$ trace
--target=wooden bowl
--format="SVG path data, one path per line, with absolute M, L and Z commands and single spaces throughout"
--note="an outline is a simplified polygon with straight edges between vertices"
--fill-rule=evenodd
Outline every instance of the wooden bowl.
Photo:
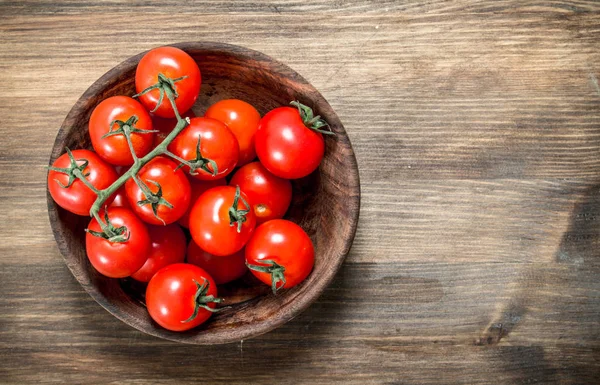
M 273 108 L 286 105 L 295 99 L 311 107 L 329 122 L 336 136 L 325 138 L 326 152 L 319 169 L 306 178 L 293 181 L 293 202 L 286 216 L 304 228 L 314 243 L 316 252 L 314 270 L 304 283 L 273 295 L 268 286 L 259 282 L 249 273 L 239 281 L 219 287 L 219 294 L 231 307 L 212 316 L 208 322 L 193 330 L 181 333 L 171 332 L 160 327 L 149 317 L 143 302 L 145 286 L 130 279 L 113 279 L 102 276 L 90 265 L 85 252 L 85 230 L 91 218 L 73 215 L 56 205 L 48 193 L 47 198 L 50 221 L 55 238 L 68 267 L 87 292 L 102 306 L 117 318 L 143 332 L 170 340 L 194 344 L 217 344 L 233 342 L 260 335 L 285 323 L 307 308 L 325 289 L 340 267 L 352 244 L 359 215 L 360 191 L 358 168 L 350 141 L 340 121 L 331 107 L 316 89 L 290 68 L 264 54 L 238 46 L 215 43 L 199 42 L 174 44 L 192 56 L 199 65 L 202 75 L 202 86 L 199 98 L 193 109 L 200 117 L 208 106 L 222 99 L 237 98 L 250 102 L 262 115 Z M 95 106 L 105 98 L 116 95 L 131 95 L 135 94 L 134 77 L 137 64 L 145 53 L 141 53 L 116 66 L 92 85 L 75 104 L 64 121 L 55 140 L 50 159 L 51 165 L 66 149 L 92 148 L 87 128 L 89 118 Z

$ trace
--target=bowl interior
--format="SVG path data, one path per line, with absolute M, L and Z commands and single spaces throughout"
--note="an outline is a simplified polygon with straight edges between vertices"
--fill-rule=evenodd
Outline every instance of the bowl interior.
M 60 208 L 48 197 L 49 216 L 56 240 L 69 268 L 91 296 L 116 317 L 144 332 L 167 339 L 199 344 L 227 343 L 262 334 L 288 321 L 314 301 L 332 279 L 350 248 L 358 218 L 360 192 L 357 166 L 349 140 L 339 120 L 329 105 L 315 89 L 291 69 L 258 52 L 235 46 L 211 43 L 184 43 L 175 45 L 189 53 L 199 65 L 202 75 L 201 92 L 193 111 L 201 117 L 209 105 L 223 99 L 234 98 L 245 100 L 257 108 L 262 115 L 276 107 L 286 105 L 294 99 L 310 106 L 328 121 L 337 135 L 326 139 L 326 155 L 318 170 L 305 178 L 293 181 L 293 201 L 286 217 L 302 226 L 312 239 L 316 250 L 314 270 L 307 280 L 298 286 L 272 295 L 268 286 L 257 281 L 250 273 L 236 282 L 219 286 L 219 295 L 231 307 L 212 316 L 208 322 L 196 329 L 182 333 L 173 333 L 161 328 L 150 319 L 143 302 L 145 286 L 130 279 L 117 280 L 104 277 L 93 269 L 85 254 L 85 229 L 90 219 L 72 214 Z M 50 159 L 51 163 L 64 152 L 64 148 L 92 148 L 86 126 L 94 107 L 105 98 L 116 95 L 131 95 L 135 94 L 134 77 L 136 67 L 143 53 L 127 60 L 109 72 L 92 85 L 74 106 L 60 129 Z

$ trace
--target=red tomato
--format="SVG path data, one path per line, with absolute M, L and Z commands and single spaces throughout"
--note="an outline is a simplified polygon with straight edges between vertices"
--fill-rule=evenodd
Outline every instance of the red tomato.
M 260 119 L 260 115 L 254 107 L 246 102 L 236 99 L 221 100 L 209 107 L 205 114 L 205 117 L 216 119 L 226 124 L 236 137 L 239 145 L 239 153 L 238 167 L 251 162 L 256 156 L 254 138 Z
M 176 170 L 177 166 L 173 161 L 163 157 L 156 157 L 146 164 L 137 174 L 143 186 L 149 189 L 148 193 L 141 189 L 132 178 L 126 182 L 125 187 L 129 204 L 137 215 L 145 222 L 156 225 L 163 225 L 175 222 L 187 211 L 190 201 L 191 187 L 185 175 L 181 169 Z
M 148 282 L 156 272 L 162 268 L 171 264 L 184 262 L 187 242 L 184 234 L 181 228 L 177 224 L 173 224 L 166 226 L 147 226 L 151 241 L 151 247 L 145 264 L 130 277 L 142 282 Z
M 95 218 L 92 218 L 87 230 L 86 239 L 86 250 L 89 260 L 96 270 L 107 277 L 116 278 L 124 278 L 134 273 L 144 265 L 150 250 L 150 237 L 145 224 L 129 209 L 117 207 L 109 207 L 106 214 L 102 209 L 100 216 L 108 226 L 109 231 L 101 236 L 102 228 Z M 113 243 L 108 238 L 115 240 Z
M 184 160 L 193 162 L 197 160 L 198 166 L 204 165 L 204 169 L 198 167 L 194 172 L 193 177 L 199 180 L 213 180 L 223 178 L 231 172 L 236 166 L 239 154 L 239 148 L 237 140 L 233 134 L 224 123 L 208 118 L 201 117 L 191 119 L 191 124 L 184 129 L 170 144 L 168 148 L 173 153 Z M 198 138 L 201 137 L 200 146 L 200 156 L 198 156 L 197 149 Z M 190 172 L 188 167 L 184 167 L 186 172 Z M 213 175 L 215 168 L 216 163 L 216 175 Z
M 318 117 L 314 117 L 311 109 L 301 104 L 302 115 L 297 108 L 287 107 L 279 107 L 269 112 L 262 118 L 255 136 L 255 145 L 257 154 L 261 162 L 271 173 L 282 178 L 291 179 L 297 179 L 308 175 L 316 169 L 324 156 L 324 140 L 321 133 L 329 133 L 318 128 L 328 125 Z
M 255 215 L 247 204 L 247 199 L 244 193 L 231 186 L 213 187 L 201 195 L 194 204 L 190 216 L 190 233 L 196 244 L 205 251 L 218 256 L 224 256 L 233 254 L 243 248 L 252 234 L 256 223 Z
M 115 96 L 104 100 L 93 110 L 89 122 L 89 132 L 94 150 L 107 162 L 116 165 L 128 166 L 134 163 L 124 130 L 131 132 L 130 137 L 135 152 L 138 157 L 144 156 L 151 150 L 154 138 L 151 119 L 148 113 L 138 101 L 126 96 Z
M 79 179 L 75 178 L 74 173 L 81 172 L 89 183 L 97 189 L 100 190 L 107 188 L 119 178 L 113 167 L 105 162 L 94 152 L 87 150 L 75 150 L 71 152 L 67 150 L 68 152 L 62 155 L 52 164 L 52 168 L 49 170 L 47 180 L 49 192 L 56 203 L 63 208 L 73 213 L 84 216 L 89 216 L 91 208 L 97 197 L 95 193 Z M 110 204 L 112 198 L 109 198 L 105 204 Z M 71 153 L 72 157 L 68 154 Z
M 182 263 L 178 263 L 164 267 L 153 276 L 146 289 L 146 305 L 149 313 L 153 320 L 166 329 L 173 331 L 183 331 L 191 329 L 205 322 L 215 310 L 215 305 L 221 301 L 217 296 L 217 287 L 211 276 L 198 266 Z
M 121 186 L 113 196 L 114 198 L 111 204 L 110 203 L 110 207 L 121 207 L 130 208 L 126 195 L 125 188 L 124 186 Z
M 113 196 L 113 200 L 109 207 L 123 207 L 130 208 L 129 204 L 127 200 L 125 189 L 125 185 L 122 185 Z M 123 175 L 128 170 L 126 167 L 118 166 L 114 168 L 118 176 Z
M 239 186 L 242 192 L 246 194 L 256 216 L 258 225 L 272 219 L 282 218 L 285 214 L 291 202 L 292 194 L 292 186 L 289 180 L 277 177 L 267 171 L 265 167 L 259 162 L 253 162 L 242 167 L 235 173 L 230 182 L 231 186 Z
M 191 195 L 190 204 L 185 214 L 179 219 L 178 223 L 185 228 L 189 228 L 190 213 L 194 204 L 199 197 L 206 191 L 214 187 L 227 185 L 225 179 L 220 179 L 212 181 L 199 181 L 189 177 L 191 189 Z
M 203 250 L 191 240 L 188 248 L 187 255 L 187 262 L 194 265 L 201 267 L 211 275 L 217 284 L 224 284 L 235 280 L 243 276 L 247 270 L 245 263 L 245 259 L 244 248 L 228 256 L 216 256 Z
M 135 79 L 136 91 L 140 95 L 139 100 L 146 108 L 158 116 L 166 118 L 172 118 L 176 116 L 165 93 L 161 99 L 162 90 L 158 89 L 151 90 L 146 93 L 142 93 L 146 89 L 159 83 L 164 87 L 170 87 L 176 94 L 175 104 L 180 114 L 185 112 L 193 106 L 199 94 L 201 82 L 201 76 L 199 68 L 193 58 L 179 48 L 165 46 L 151 50 L 141 59 L 137 67 Z
M 162 118 L 151 114 L 153 129 L 157 131 L 154 137 L 153 148 L 154 148 L 164 141 L 164 140 L 172 131 L 175 127 L 177 123 L 177 118 Z M 193 118 L 196 116 L 192 110 L 189 110 L 181 114 L 181 118 Z
M 258 279 L 267 284 L 271 285 L 274 293 L 283 288 L 290 288 L 302 282 L 310 273 L 314 264 L 314 250 L 312 242 L 304 230 L 294 223 L 286 220 L 276 219 L 265 223 L 255 229 L 254 234 L 246 246 L 246 262 L 251 271 Z

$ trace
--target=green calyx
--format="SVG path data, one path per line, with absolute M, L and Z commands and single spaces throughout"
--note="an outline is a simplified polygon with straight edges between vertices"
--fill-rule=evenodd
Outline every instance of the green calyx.
M 199 135 L 196 147 L 196 158 L 189 160 L 185 160 L 178 157 L 170 154 L 172 156 L 181 161 L 177 168 L 178 169 L 185 166 L 189 166 L 189 175 L 196 175 L 199 173 L 195 170 L 201 169 L 215 177 L 218 172 L 218 168 L 217 163 L 213 160 L 202 156 L 201 151 L 201 135 Z
M 164 221 L 158 214 L 158 209 L 161 204 L 169 208 L 173 208 L 172 204 L 162 197 L 163 193 L 162 190 L 162 186 L 156 181 L 147 179 L 147 181 L 155 185 L 158 189 L 156 193 L 153 193 L 144 182 L 135 177 L 135 179 L 146 198 L 146 199 L 137 202 L 137 205 L 141 207 L 150 203 L 154 216 L 166 225 Z
M 73 184 L 76 179 L 80 179 L 83 181 L 90 173 L 84 173 L 85 168 L 88 166 L 89 162 L 87 159 L 75 159 L 72 153 L 69 148 L 65 148 L 70 160 L 70 164 L 68 168 L 47 167 L 48 169 L 56 172 L 67 174 L 69 178 L 66 185 L 62 183 L 56 179 L 54 180 L 63 188 L 69 188 Z M 80 165 L 76 164 L 81 161 Z M 97 190 L 94 187 L 93 190 Z
M 102 222 L 99 217 L 95 217 L 103 231 L 99 232 L 92 230 L 88 229 L 84 230 L 94 236 L 102 238 L 112 243 L 121 243 L 125 242 L 129 240 L 130 234 L 125 226 L 114 227 L 110 221 L 108 215 L 108 211 L 106 208 L 104 212 L 104 217 L 105 223 Z
M 133 115 L 125 121 L 117 120 L 112 121 L 109 126 L 109 131 L 101 137 L 104 138 L 115 135 L 123 135 L 127 137 L 132 133 L 136 133 L 145 134 L 151 133 L 158 132 L 158 130 L 142 130 L 134 126 L 139 120 L 137 116 Z M 117 127 L 114 131 L 113 129 L 115 123 Z
M 172 79 L 160 74 L 156 84 L 139 93 L 136 97 L 149 92 L 153 89 L 160 89 L 160 98 L 157 109 L 165 96 L 168 100 L 177 120 L 177 124 L 164 140 L 148 153 L 142 157 L 138 158 L 134 150 L 131 138 L 132 133 L 144 134 L 157 131 L 149 130 L 141 130 L 135 126 L 138 121 L 137 116 L 131 116 L 126 121 L 116 120 L 111 123 L 104 137 L 120 134 L 125 135 L 134 162 L 132 166 L 107 188 L 99 190 L 86 178 L 89 174 L 84 174 L 84 170 L 90 163 L 85 159 L 75 159 L 68 147 L 66 151 L 70 159 L 70 166 L 65 168 L 49 167 L 50 170 L 68 175 L 69 179 L 66 185 L 56 180 L 62 188 L 69 188 L 77 178 L 97 195 L 96 199 L 90 209 L 90 215 L 96 219 L 102 228 L 102 232 L 86 230 L 91 234 L 113 242 L 125 242 L 130 238 L 125 227 L 116 228 L 110 224 L 105 213 L 106 223 L 100 218 L 99 212 L 105 205 L 106 200 L 125 184 L 127 180 L 133 178 L 136 183 L 142 190 L 145 195 L 145 199 L 137 203 L 141 205 L 150 204 L 155 216 L 164 223 L 158 215 L 159 204 L 172 208 L 171 204 L 162 197 L 162 190 L 156 181 L 148 181 L 158 187 L 157 193 L 153 193 L 137 176 L 138 171 L 156 157 L 162 155 L 172 156 L 167 149 L 168 146 L 183 129 L 189 124 L 189 120 L 181 117 L 177 108 L 175 100 L 177 96 L 175 86 L 176 82 L 183 80 L 185 76 L 176 79 Z
M 298 101 L 293 101 L 289 104 L 297 107 L 300 114 L 302 120 L 306 127 L 322 134 L 329 135 L 336 135 L 331 129 L 328 123 L 318 115 L 315 116 L 313 110 L 309 107 L 303 104 Z M 325 130 L 320 128 L 328 128 Z
M 194 296 L 194 310 L 192 315 L 186 320 L 180 322 L 186 323 L 191 321 L 195 319 L 198 314 L 200 309 L 206 310 L 212 313 L 220 312 L 223 309 L 216 309 L 207 305 L 211 303 L 217 304 L 221 303 L 223 299 L 214 297 L 213 295 L 207 295 L 210 285 L 209 281 L 205 277 L 202 284 L 199 284 L 195 279 L 194 282 L 197 286 L 197 290 Z
M 232 206 L 229 208 L 230 226 L 232 226 L 237 222 L 237 232 L 240 234 L 243 223 L 247 220 L 246 216 L 250 210 L 250 206 L 245 199 L 241 196 L 241 192 L 239 186 L 236 186 L 236 190 Z M 243 203 L 247 208 L 243 210 L 238 209 L 238 203 L 241 198 Z
M 260 262 L 266 265 L 256 265 L 250 264 L 246 262 L 246 266 L 250 269 L 258 272 L 267 273 L 271 275 L 272 286 L 272 290 L 275 295 L 279 290 L 285 287 L 286 281 L 284 273 L 285 271 L 285 267 L 276 263 L 275 261 L 271 260 L 261 260 Z M 278 287 L 278 282 L 282 282 L 282 284 Z
M 155 112 L 159 107 L 162 103 L 165 95 L 165 93 L 172 95 L 173 98 L 177 98 L 178 96 L 175 85 L 175 83 L 179 81 L 184 80 L 188 76 L 183 76 L 178 78 L 172 79 L 166 76 L 159 72 L 158 77 L 158 82 L 153 85 L 148 87 L 132 97 L 135 98 L 145 94 L 155 89 L 159 89 L 159 98 L 157 104 L 151 112 Z

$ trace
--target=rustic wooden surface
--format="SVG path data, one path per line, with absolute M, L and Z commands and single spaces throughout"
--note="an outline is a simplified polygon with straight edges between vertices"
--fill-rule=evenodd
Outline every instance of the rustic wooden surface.
M 595 1 L 325 1 L 203 1 L 194 3 L 165 0 L 157 8 L 148 1 L 62 1 L 54 4 L 31 1 L 0 1 L 0 318 L 0 383 L 170 384 L 223 382 L 230 384 L 269 383 L 424 384 L 597 383 L 600 370 L 600 5 Z M 321 299 L 293 321 L 263 337 L 223 346 L 201 347 L 176 344 L 145 335 L 115 319 L 92 300 L 69 273 L 54 242 L 46 215 L 44 170 L 57 129 L 75 101 L 95 79 L 131 55 L 164 43 L 207 40 L 244 45 L 283 61 L 304 76 L 329 100 L 350 135 L 359 163 L 362 186 L 361 218 L 354 246 L 337 278 Z

